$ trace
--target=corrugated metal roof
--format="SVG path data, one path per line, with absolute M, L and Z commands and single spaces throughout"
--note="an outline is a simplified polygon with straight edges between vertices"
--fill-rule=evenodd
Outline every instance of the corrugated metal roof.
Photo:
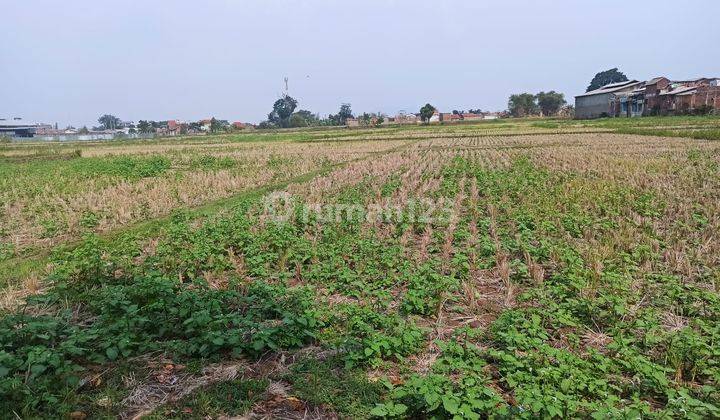
M 646 82 L 647 85 L 650 85 L 655 84 L 662 80 L 667 78 L 660 76 L 662 77 L 656 77 L 652 79 L 651 80 Z
M 631 81 L 626 81 L 622 82 L 619 82 L 607 84 L 602 87 L 602 89 L 606 89 L 614 87 L 623 86 L 633 82 Z
M 8 119 L 0 119 L 0 127 L 7 128 L 16 128 L 27 127 L 31 128 L 51 126 L 47 124 L 22 120 Z
M 612 93 L 619 90 L 641 84 L 642 82 L 635 80 L 629 81 L 609 84 L 604 86 L 600 88 L 580 95 L 576 95 L 576 97 L 580 97 L 589 96 L 600 94 Z
M 696 87 L 680 87 L 671 91 L 661 92 L 660 95 L 675 95 L 686 94 L 690 94 L 698 88 Z

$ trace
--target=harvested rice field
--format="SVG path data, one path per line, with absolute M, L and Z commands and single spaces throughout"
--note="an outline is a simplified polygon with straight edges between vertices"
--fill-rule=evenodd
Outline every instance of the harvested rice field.
M 426 126 L 355 130 L 299 131 L 93 144 L 0 144 L 0 412 L 11 418 L 380 418 L 720 418 L 720 143 L 715 140 L 720 118 L 684 117 L 616 121 L 508 120 L 470 125 Z

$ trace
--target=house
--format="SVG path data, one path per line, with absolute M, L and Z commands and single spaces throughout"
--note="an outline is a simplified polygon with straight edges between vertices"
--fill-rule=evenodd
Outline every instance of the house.
M 347 118 L 346 121 L 346 126 L 349 127 L 359 127 L 359 120 L 355 118 Z
M 576 118 L 586 119 L 610 116 L 615 116 L 616 104 L 618 95 L 626 94 L 632 92 L 639 86 L 644 83 L 633 79 L 629 81 L 609 84 L 597 89 L 575 96 L 575 112 Z
M 715 85 L 711 85 L 709 80 L 700 85 L 680 86 L 674 89 L 659 94 L 661 98 L 659 112 L 660 114 L 677 113 L 684 113 L 692 111 L 702 107 L 711 107 L 715 109 L 720 109 L 720 86 Z
M 703 108 L 711 108 L 720 109 L 720 78 L 702 78 L 679 81 L 672 81 L 665 77 L 656 77 L 645 82 L 631 81 L 610 84 L 584 94 L 576 96 L 575 109 L 575 117 L 580 118 L 596 118 L 604 116 L 617 117 L 632 117 L 648 115 L 656 115 L 679 114 L 690 112 Z
M 610 111 L 609 116 L 620 117 L 633 117 L 642 116 L 645 111 L 645 92 L 643 84 L 637 86 L 631 91 L 620 91 L 611 96 Z
M 167 132 L 172 135 L 179 134 L 181 130 L 181 124 L 176 120 L 168 120 L 167 123 Z
M 171 135 L 175 135 L 186 134 L 190 131 L 188 123 L 184 121 L 174 120 L 169 120 L 165 122 L 166 128 L 166 134 Z
M 248 125 L 244 123 L 237 121 L 236 121 L 232 123 L 233 128 L 237 130 L 242 130 L 246 128 L 247 128 Z
M 648 110 L 659 109 L 661 100 L 660 93 L 666 90 L 670 84 L 670 80 L 665 77 L 656 77 L 645 83 L 645 106 Z

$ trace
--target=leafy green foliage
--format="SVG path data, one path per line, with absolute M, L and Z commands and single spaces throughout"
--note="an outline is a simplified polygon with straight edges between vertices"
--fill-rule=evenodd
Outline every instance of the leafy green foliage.
M 478 347 L 467 343 L 462 344 L 455 342 L 437 342 L 442 354 L 432 367 L 431 373 L 424 375 L 412 375 L 406 382 L 399 386 L 388 385 L 391 389 L 390 400 L 373 408 L 372 414 L 379 417 L 402 417 L 472 418 L 477 419 L 492 414 L 508 414 L 507 406 L 495 390 L 488 386 L 489 379 L 485 370 L 486 364 Z
M 97 254 L 83 251 L 73 255 L 90 261 L 72 263 L 72 270 L 64 271 L 73 282 L 58 287 L 31 305 L 47 305 L 59 300 L 85 302 L 81 326 L 75 314 L 65 311 L 54 317 L 13 314 L 0 319 L 0 377 L 0 391 L 7 396 L 5 401 L 27 410 L 62 409 L 61 395 L 78 385 L 85 363 L 102 363 L 159 350 L 181 357 L 215 357 L 228 354 L 257 356 L 266 351 L 298 347 L 312 341 L 320 325 L 306 289 L 293 289 L 256 282 L 246 287 L 232 286 L 225 290 L 210 289 L 201 279 L 190 284 L 149 272 L 143 277 L 117 278 L 102 272 L 103 264 L 99 264 Z M 88 280 L 104 278 L 105 284 L 99 288 Z
M 528 116 L 536 114 L 539 110 L 535 95 L 528 93 L 523 93 L 519 94 L 515 94 L 511 95 L 508 101 L 508 110 L 513 116 L 520 117 Z
M 551 116 L 556 115 L 562 106 L 566 104 L 564 94 L 553 91 L 547 92 L 539 92 L 536 96 L 537 104 L 541 111 L 544 116 Z
M 422 121 L 426 123 L 430 121 L 430 119 L 436 110 L 436 108 L 430 104 L 426 103 L 420 110 L 420 116 Z
M 587 92 L 598 89 L 608 84 L 613 83 L 623 82 L 628 80 L 627 76 L 616 68 L 614 68 L 609 70 L 603 71 L 595 75 L 586 90 Z

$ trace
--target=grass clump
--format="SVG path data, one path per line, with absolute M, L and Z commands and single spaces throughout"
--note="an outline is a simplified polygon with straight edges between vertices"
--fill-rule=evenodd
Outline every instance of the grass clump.
M 370 382 L 362 369 L 346 369 L 342 358 L 334 357 L 328 360 L 319 361 L 312 359 L 303 360 L 293 366 L 290 374 L 287 379 L 293 388 L 295 396 L 314 405 L 330 407 L 338 414 L 347 418 L 370 418 L 370 412 L 380 400 L 385 391 L 385 387 L 379 382 Z
M 218 383 L 202 388 L 179 400 L 163 406 L 144 418 L 151 419 L 182 419 L 215 418 L 237 416 L 247 413 L 256 402 L 261 401 L 268 384 L 268 380 L 244 379 L 237 379 Z

